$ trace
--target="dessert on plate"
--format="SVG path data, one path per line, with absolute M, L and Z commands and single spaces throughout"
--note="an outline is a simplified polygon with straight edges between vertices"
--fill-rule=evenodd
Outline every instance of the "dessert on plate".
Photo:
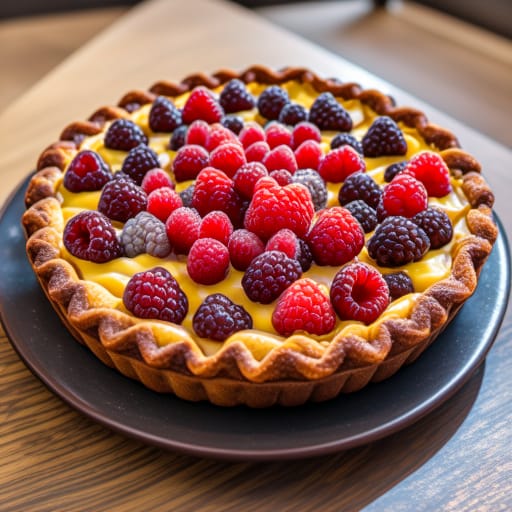
M 354 83 L 322 78 L 304 68 L 288 68 L 278 71 L 255 65 L 240 73 L 228 70 L 190 76 L 179 83 L 160 81 L 146 91 L 130 91 L 114 106 L 100 108 L 86 121 L 70 123 L 57 141 L 43 151 L 26 191 L 23 225 L 27 235 L 27 255 L 45 293 L 71 333 L 106 364 L 155 391 L 171 393 L 190 401 L 208 400 L 218 405 L 264 407 L 326 400 L 390 377 L 404 365 L 412 362 L 428 347 L 476 289 L 479 274 L 498 235 L 492 216 L 493 194 L 475 158 L 460 148 L 455 134 L 431 123 L 420 110 L 397 106 L 392 98 L 377 90 L 364 90 Z

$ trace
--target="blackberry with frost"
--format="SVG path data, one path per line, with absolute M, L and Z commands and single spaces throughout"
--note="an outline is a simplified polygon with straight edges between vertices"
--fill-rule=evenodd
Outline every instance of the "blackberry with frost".
M 172 132 L 182 124 L 181 112 L 169 99 L 164 96 L 158 96 L 154 101 L 150 109 L 148 122 L 150 127 L 153 132 Z
M 280 113 L 278 118 L 279 122 L 287 125 L 294 126 L 301 122 L 307 121 L 308 117 L 308 113 L 305 107 L 299 104 L 295 103 L 287 103 L 283 108 Z
M 84 150 L 77 153 L 69 165 L 64 176 L 64 187 L 72 192 L 93 191 L 100 190 L 113 177 L 112 173 L 107 165 L 98 153 L 90 150 Z
M 416 215 L 411 219 L 422 229 L 423 229 L 429 238 L 431 249 L 437 249 L 449 243 L 453 236 L 453 227 L 449 216 L 441 209 L 434 207 L 429 207 Z
M 109 127 L 106 132 L 104 141 L 105 147 L 116 150 L 127 151 L 141 144 L 148 144 L 148 139 L 140 127 L 132 121 L 128 119 L 116 119 Z
M 129 257 L 134 257 L 140 254 L 146 253 L 156 257 L 162 258 L 168 255 L 171 251 L 171 246 L 166 231 L 165 224 L 149 212 L 141 212 L 134 217 L 128 220 L 124 226 L 120 238 L 125 254 Z
M 130 218 L 134 217 L 140 212 L 146 210 L 147 204 L 147 195 L 132 179 L 125 177 L 120 177 L 107 183 L 103 188 L 98 205 L 98 210 L 112 220 L 116 220 L 121 222 L 125 222 Z
M 131 178 L 132 178 L 137 185 L 141 185 L 143 179 L 147 172 L 153 169 L 160 167 L 158 156 L 155 151 L 145 144 L 141 144 L 131 149 L 123 162 L 121 170 Z
M 351 146 L 355 151 L 361 155 L 363 155 L 363 149 L 361 143 L 352 135 L 348 133 L 339 133 L 331 140 L 330 147 L 331 149 L 335 149 L 347 145 Z
M 407 151 L 407 143 L 401 130 L 394 120 L 387 116 L 380 116 L 375 119 L 362 140 L 362 144 L 364 156 L 369 157 L 374 157 L 400 155 L 405 155 Z
M 362 228 L 365 233 L 369 233 L 373 231 L 377 226 L 378 222 L 376 211 L 365 202 L 361 200 L 354 200 L 344 206 L 353 216 L 360 224 Z
M 386 282 L 388 286 L 389 291 L 391 300 L 395 300 L 405 295 L 410 293 L 414 293 L 414 286 L 412 281 L 408 274 L 402 271 L 396 272 L 383 274 L 383 277 Z
M 298 169 L 292 176 L 292 183 L 300 183 L 306 186 L 310 192 L 314 206 L 316 212 L 326 207 L 328 197 L 327 188 L 324 181 L 319 174 L 319 173 L 312 169 Z
M 247 110 L 251 110 L 255 105 L 255 100 L 251 93 L 246 88 L 245 84 L 240 79 L 231 79 L 224 87 L 219 97 L 220 104 L 223 108 L 225 113 L 232 113 Z
M 320 130 L 333 130 L 347 132 L 352 129 L 352 120 L 349 114 L 330 92 L 324 92 L 317 97 L 310 108 L 309 117 L 309 121 L 317 125 Z
M 269 120 L 278 120 L 281 111 L 290 101 L 287 91 L 276 85 L 272 85 L 263 91 L 258 98 L 257 103 L 257 107 L 260 115 Z
M 343 206 L 355 200 L 361 200 L 368 204 L 371 208 L 375 209 L 380 201 L 381 195 L 381 189 L 371 176 L 364 172 L 357 172 L 348 176 L 347 177 L 339 191 L 338 197 L 339 203 Z

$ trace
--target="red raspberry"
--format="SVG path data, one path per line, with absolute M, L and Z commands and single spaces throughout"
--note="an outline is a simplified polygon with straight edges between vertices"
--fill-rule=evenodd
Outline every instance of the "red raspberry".
M 264 252 L 265 248 L 264 244 L 257 235 L 245 229 L 238 229 L 233 232 L 228 241 L 228 247 L 231 263 L 234 268 L 241 271 L 245 271 L 248 267 L 254 258 Z
M 116 119 L 109 127 L 105 135 L 104 143 L 107 148 L 118 150 L 127 151 L 141 144 L 147 144 L 148 139 L 139 126 L 132 121 L 127 119 Z
M 186 207 L 180 207 L 173 211 L 166 221 L 166 229 L 167 235 L 175 253 L 180 254 L 187 254 L 193 244 L 199 238 L 199 230 L 201 222 L 201 218 L 195 209 Z
M 176 182 L 185 181 L 195 179 L 201 170 L 207 166 L 209 161 L 209 154 L 204 147 L 197 145 L 186 145 L 179 149 L 173 162 L 172 166 Z
M 265 247 L 266 251 L 274 250 L 284 252 L 289 257 L 293 259 L 298 259 L 300 252 L 299 240 L 292 230 L 285 228 L 275 233 L 268 241 Z
M 248 162 L 240 167 L 236 172 L 233 178 L 235 189 L 238 192 L 243 196 L 247 198 L 251 198 L 253 194 L 255 184 L 259 179 L 268 175 L 268 171 L 262 163 L 258 162 Z
M 258 124 L 254 122 L 251 122 L 246 124 L 246 125 L 239 134 L 239 139 L 245 149 L 252 145 L 253 143 L 258 142 L 265 141 L 265 132 L 262 127 Z
M 307 237 L 315 262 L 320 265 L 326 265 L 337 266 L 345 264 L 359 254 L 363 247 L 365 242 L 364 233 L 359 223 L 346 208 L 339 207 L 333 207 L 329 209 L 321 211 L 316 222 Z
M 162 188 L 170 188 L 174 189 L 174 185 L 171 179 L 167 173 L 163 169 L 159 168 L 154 168 L 146 173 L 142 181 L 141 186 L 144 191 L 148 194 L 157 189 Z
M 146 173 L 150 170 L 160 166 L 158 156 L 154 150 L 143 144 L 140 145 L 130 150 L 123 162 L 121 170 L 127 175 L 134 180 L 137 185 L 141 185 L 143 179 Z
M 382 193 L 382 205 L 388 216 L 401 216 L 410 218 L 427 208 L 428 204 L 428 199 L 427 192 L 423 184 L 412 176 L 408 174 L 400 173 L 385 187 Z
M 183 108 L 182 115 L 183 122 L 186 124 L 190 124 L 194 121 L 200 119 L 205 121 L 209 124 L 215 123 L 220 121 L 224 114 L 223 109 L 213 95 L 211 91 L 202 86 L 198 86 L 192 91 Z
M 227 143 L 223 143 L 217 147 L 210 153 L 209 160 L 209 164 L 210 166 L 223 171 L 228 177 L 233 177 L 237 170 L 246 163 L 246 158 L 242 147 L 238 143 L 228 142 Z
M 262 162 L 269 172 L 274 170 L 283 169 L 287 170 L 293 174 L 298 168 L 293 150 L 289 146 L 281 145 L 273 149 L 265 155 Z
M 136 274 L 131 278 L 126 286 L 123 296 L 123 302 L 126 308 L 136 316 L 140 318 L 157 319 L 179 324 L 183 321 L 188 311 L 188 299 L 171 273 L 161 267 L 156 267 Z
M 213 211 L 209 213 L 202 219 L 199 230 L 199 238 L 212 238 L 218 240 L 227 246 L 230 237 L 233 232 L 233 226 L 228 216 L 223 211 Z
M 323 335 L 329 333 L 334 328 L 336 321 L 336 315 L 328 296 L 316 282 L 308 278 L 303 278 L 294 283 L 282 293 L 278 300 L 272 316 L 272 324 L 277 332 L 284 336 L 291 336 L 294 332 L 301 331 L 316 335 Z
M 285 145 L 290 146 L 291 142 L 291 134 L 287 127 L 282 124 L 278 122 L 272 122 L 267 125 L 265 129 L 265 133 L 266 141 L 271 149 L 281 145 Z
M 421 182 L 425 187 L 429 196 L 436 197 L 442 197 L 450 193 L 452 189 L 450 182 L 450 173 L 449 169 L 441 156 L 436 153 L 427 151 L 415 155 L 407 164 L 404 172 L 411 175 Z
M 297 163 L 298 169 L 309 169 L 318 170 L 321 161 L 323 157 L 323 152 L 321 147 L 319 143 L 313 140 L 305 140 L 294 152 Z
M 376 320 L 386 308 L 390 301 L 388 287 L 383 277 L 375 268 L 360 262 L 355 262 L 344 267 L 337 273 L 333 281 L 330 292 L 330 298 L 336 312 L 341 320 L 354 320 L 369 324 Z
M 226 113 L 231 113 L 246 110 L 251 110 L 255 105 L 255 99 L 247 90 L 245 85 L 240 79 L 231 79 L 224 87 L 219 98 L 220 103 Z
M 183 206 L 181 197 L 176 191 L 170 188 L 160 188 L 150 193 L 147 198 L 147 211 L 163 222 L 165 222 L 171 213 L 176 209 Z
M 109 182 L 103 187 L 98 204 L 98 210 L 112 220 L 116 220 L 121 222 L 125 222 L 130 218 L 134 217 L 140 212 L 146 210 L 147 204 L 147 196 L 141 187 L 137 186 L 134 181 L 127 177 L 119 177 Z
M 169 99 L 164 96 L 158 96 L 154 101 L 150 109 L 148 121 L 150 127 L 153 132 L 173 132 L 176 128 L 182 124 L 181 112 Z
M 228 272 L 230 260 L 229 257 L 229 252 L 226 246 L 219 241 L 212 238 L 200 238 L 194 242 L 190 250 L 187 260 L 187 270 L 191 279 L 197 283 L 207 285 L 215 284 L 223 280 Z
M 239 141 L 235 134 L 227 128 L 225 128 L 222 124 L 216 123 L 211 125 L 208 137 L 207 138 L 205 148 L 206 146 L 207 151 L 211 152 L 219 146 L 225 143 L 237 143 L 235 144 L 240 145 Z
M 268 240 L 272 235 L 281 229 L 289 228 L 299 237 L 304 236 L 309 230 L 314 213 L 314 207 L 309 190 L 303 184 L 293 183 L 284 187 L 279 186 L 275 180 L 269 177 L 264 177 L 257 182 L 251 202 L 245 216 L 245 228 L 255 233 L 264 240 Z
M 250 145 L 245 151 L 246 158 L 247 162 L 257 161 L 262 162 L 267 154 L 270 152 L 270 148 L 265 141 L 259 141 Z
M 302 143 L 308 140 L 312 140 L 319 143 L 321 142 L 321 133 L 319 128 L 315 124 L 305 121 L 300 123 L 295 126 L 292 132 L 291 146 L 294 150 L 298 148 Z
M 77 153 L 69 165 L 64 176 L 64 186 L 72 192 L 93 191 L 101 190 L 104 185 L 111 180 L 113 176 L 109 168 L 98 153 L 90 150 L 84 150 Z
M 206 146 L 210 131 L 210 125 L 206 121 L 202 120 L 196 120 L 189 126 L 186 132 L 185 139 L 185 144 L 190 145 L 198 145 L 206 148 Z
M 284 169 L 280 169 L 269 172 L 269 176 L 272 178 L 281 186 L 289 185 L 292 181 L 292 174 L 288 171 Z
M 343 182 L 349 175 L 358 172 L 366 172 L 366 167 L 365 163 L 361 156 L 351 147 L 347 145 L 329 151 L 323 158 L 318 167 L 318 171 L 324 180 L 335 183 Z

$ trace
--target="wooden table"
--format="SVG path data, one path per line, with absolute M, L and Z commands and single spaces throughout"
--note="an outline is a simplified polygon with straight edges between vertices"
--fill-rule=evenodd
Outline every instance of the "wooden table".
M 0 350 L 0 505 L 1 511 L 64 510 L 167 510 L 180 511 L 271 510 L 288 511 L 325 510 L 506 510 L 512 508 L 512 404 L 509 377 L 512 360 L 512 316 L 509 312 L 487 361 L 454 397 L 412 426 L 385 439 L 345 452 L 313 459 L 271 463 L 219 462 L 164 451 L 121 436 L 80 415 L 46 389 L 24 366 L 1 331 Z M 135 8 L 119 22 L 78 51 L 11 106 L 0 117 L 0 171 L 2 178 L 1 203 L 32 168 L 41 149 L 57 138 L 62 127 L 72 120 L 84 119 L 101 104 L 113 104 L 130 88 L 146 88 L 159 79 L 176 79 L 196 71 L 213 71 L 220 68 L 242 69 L 252 62 L 278 67 L 289 65 L 307 66 L 323 75 L 343 77 L 392 92 L 400 104 L 413 104 L 424 109 L 435 122 L 455 131 L 483 164 L 485 174 L 497 193 L 497 211 L 509 236 L 512 232 L 510 151 L 338 57 L 270 25 L 241 8 L 212 0 L 157 0 Z

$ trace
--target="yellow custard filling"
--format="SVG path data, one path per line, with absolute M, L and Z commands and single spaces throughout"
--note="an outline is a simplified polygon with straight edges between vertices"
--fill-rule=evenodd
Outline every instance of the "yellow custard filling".
M 210 286 L 196 284 L 189 276 L 186 269 L 186 257 L 172 254 L 163 260 L 144 253 L 133 258 L 122 257 L 106 263 L 99 264 L 79 259 L 71 255 L 62 245 L 61 253 L 63 258 L 73 264 L 82 279 L 97 283 L 110 293 L 117 308 L 126 312 L 122 300 L 124 289 L 131 276 L 138 272 L 157 266 L 165 267 L 176 279 L 187 296 L 189 304 L 189 311 L 181 326 L 175 326 L 158 321 L 153 321 L 153 328 L 159 332 L 158 340 L 160 344 L 172 343 L 185 338 L 194 339 L 207 355 L 213 354 L 223 345 L 240 341 L 250 349 L 256 359 L 261 359 L 272 349 L 283 344 L 304 343 L 303 336 L 297 334 L 286 340 L 277 334 L 272 325 L 271 318 L 276 303 L 264 305 L 250 301 L 242 290 L 241 281 L 243 273 L 230 267 L 227 277 L 221 282 Z M 406 317 L 419 294 L 436 282 L 448 276 L 452 265 L 452 249 L 457 241 L 468 234 L 465 217 L 470 207 L 461 187 L 461 180 L 452 178 L 452 192 L 442 198 L 429 198 L 429 204 L 438 206 L 446 212 L 452 221 L 454 233 L 452 242 L 437 250 L 431 250 L 419 261 L 397 268 L 376 267 L 383 273 L 401 270 L 407 273 L 413 281 L 415 292 L 392 302 L 376 321 L 367 326 L 359 322 L 338 320 L 334 330 L 325 336 L 309 336 L 322 344 L 326 343 L 337 335 L 355 334 L 367 339 L 371 338 L 382 322 L 391 318 Z M 205 298 L 212 293 L 222 293 L 247 310 L 253 319 L 253 331 L 239 331 L 222 343 L 201 339 L 195 335 L 192 326 L 193 315 Z M 408 150 L 406 155 L 393 157 L 364 158 L 368 172 L 381 187 L 384 183 L 384 170 L 392 163 L 410 159 L 414 155 L 424 150 L 437 151 L 434 147 L 427 145 L 416 129 L 399 124 L 407 143 Z M 149 103 L 130 114 L 131 119 L 139 125 L 149 138 L 149 145 L 158 153 L 161 167 L 172 175 L 172 162 L 176 153 L 167 148 L 170 135 L 153 133 L 148 125 Z M 61 184 L 57 187 L 65 223 L 82 210 L 96 210 L 101 192 L 72 193 Z M 352 117 L 353 127 L 352 133 L 359 141 L 369 128 L 377 114 L 357 100 L 339 101 Z M 84 138 L 79 149 L 90 149 L 98 152 L 113 171 L 119 170 L 127 153 L 106 148 L 102 141 L 108 124 L 100 134 Z M 288 93 L 291 100 L 309 108 L 318 94 L 310 85 L 291 81 L 281 85 Z M 328 288 L 340 267 L 319 266 L 313 263 L 311 269 L 303 273 L 302 277 L 312 279 Z M 338 205 L 337 196 L 341 184 L 328 183 L 328 206 Z M 322 132 L 322 146 L 325 153 L 329 150 L 331 140 L 337 132 Z M 255 110 L 243 112 L 244 121 L 263 121 Z M 246 88 L 257 97 L 266 86 L 251 82 Z M 362 261 L 376 266 L 364 248 L 357 257 Z M 186 93 L 173 99 L 176 106 L 182 107 L 190 94 Z M 187 187 L 190 183 L 177 183 L 178 192 Z M 122 226 L 114 223 L 114 227 L 121 230 Z

